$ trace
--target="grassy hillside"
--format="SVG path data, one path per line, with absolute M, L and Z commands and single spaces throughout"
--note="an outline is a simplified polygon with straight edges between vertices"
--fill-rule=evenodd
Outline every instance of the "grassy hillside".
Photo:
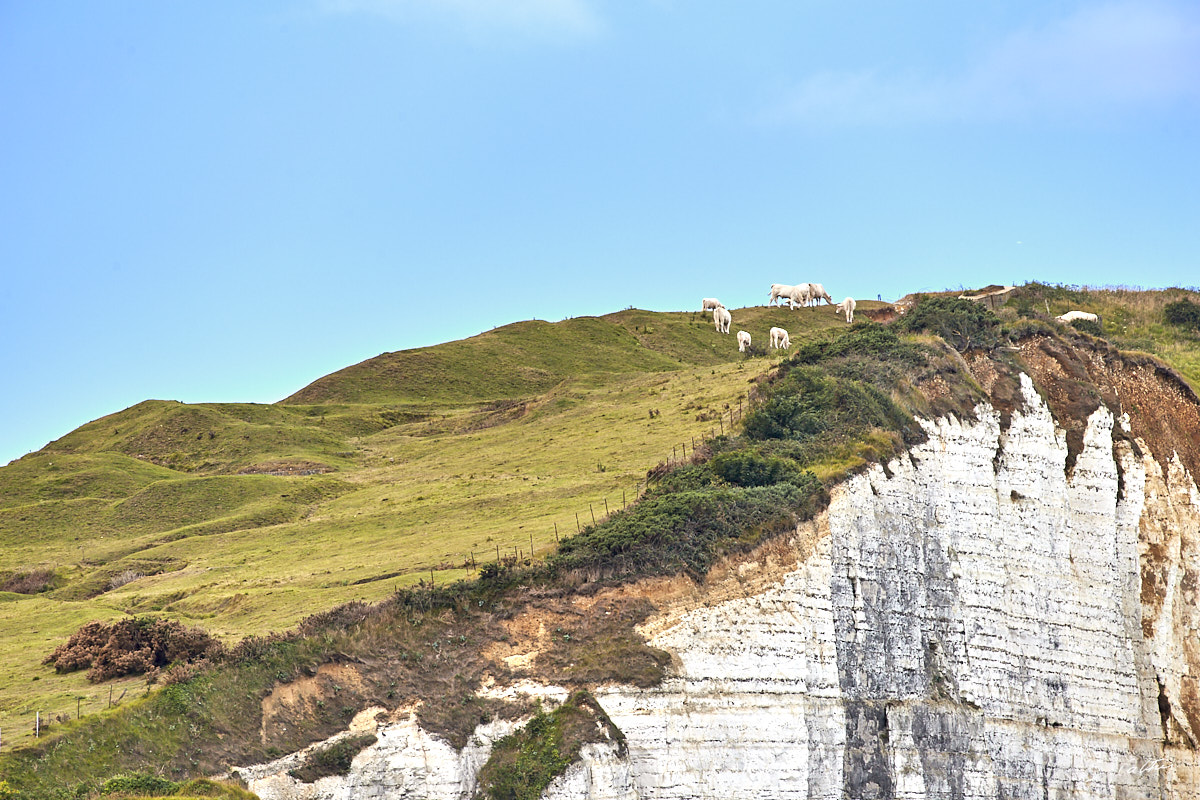
M 733 336 L 717 335 L 706 313 L 627 310 L 604 317 L 517 323 L 460 342 L 383 355 L 319 380 L 279 405 L 144 402 L 85 425 L 0 471 L 0 582 L 32 594 L 0 591 L 0 623 L 7 634 L 0 652 L 0 727 L 8 744 L 29 738 L 33 711 L 52 718 L 99 710 L 108 703 L 108 686 L 91 686 L 79 674 L 57 675 L 37 662 L 83 622 L 132 614 L 160 615 L 202 626 L 230 641 L 290 627 L 303 617 L 350 600 L 374 601 L 421 580 L 443 583 L 465 576 L 470 566 L 500 555 L 551 552 L 558 537 L 636 498 L 648 469 L 721 427 L 774 357 L 739 354 Z M 734 327 L 750 330 L 761 347 L 772 324 L 789 328 L 796 340 L 841 323 L 829 308 L 798 310 L 755 308 L 734 311 Z
M 78 672 L 59 676 L 37 662 L 83 622 L 145 613 L 199 624 L 229 641 L 291 627 L 302 618 L 349 601 L 395 599 L 397 589 L 431 580 L 441 587 L 499 556 L 549 555 L 558 539 L 643 493 L 647 469 L 722 431 L 779 355 L 738 354 L 733 337 L 716 335 L 707 315 L 628 310 L 604 317 L 510 326 L 461 342 L 378 357 L 321 379 L 277 406 L 146 403 L 89 424 L 0 472 L 0 585 L 20 589 L 0 593 L 0 624 L 7 633 L 0 654 L 0 724 L 7 742 L 28 742 L 33 711 L 58 721 L 104 708 L 111 684 L 92 686 Z M 797 477 L 793 494 L 755 484 L 748 476 L 804 468 L 826 483 L 870 459 L 892 453 L 907 435 L 906 414 L 938 411 L 911 385 L 919 373 L 963 388 L 950 406 L 969 408 L 977 388 L 955 377 L 962 362 L 927 334 L 896 342 L 861 331 L 826 342 L 823 332 L 846 328 L 828 308 L 795 311 L 761 308 L 735 310 L 733 328 L 750 330 L 760 347 L 771 324 L 790 329 L 795 347 L 784 386 L 816 399 L 811 418 L 837 421 L 827 435 L 806 439 L 769 432 L 795 423 L 778 414 L 759 420 L 753 440 L 702 475 L 679 478 L 702 494 L 652 503 L 664 525 L 679 516 L 713 513 L 707 504 L 725 495 L 741 511 L 720 521 L 742 520 L 761 535 L 777 524 L 771 509 L 781 501 L 811 510 L 819 485 Z M 1104 333 L 1116 342 L 1142 342 L 1192 378 L 1200 337 L 1156 321 L 1171 293 L 1124 302 L 1115 294 L 1030 286 L 1016 293 L 999 314 L 1012 320 L 1082 308 L 1104 314 Z M 375 660 L 380 650 L 328 633 L 324 642 L 285 659 L 257 661 L 249 674 L 220 680 L 266 692 L 275 681 L 322 664 L 329 648 Z M 596 570 L 632 533 L 618 525 L 584 537 L 559 554 L 560 562 Z M 645 663 L 646 655 L 615 634 L 587 663 Z M 437 644 L 432 630 L 399 636 L 389 616 L 371 636 L 400 639 L 400 653 Z M 142 692 L 140 678 L 114 682 L 116 695 Z M 562 656 L 562 670 L 582 669 L 574 651 Z M 712 551 L 687 556 L 700 569 Z M 484 586 L 479 608 L 496 598 Z
M 336 403 L 462 403 L 530 396 L 546 392 L 565 379 L 587 374 L 654 373 L 729 362 L 731 337 L 717 337 L 709 314 L 700 312 L 653 312 L 630 309 L 602 317 L 579 317 L 556 323 L 534 320 L 507 325 L 462 341 L 430 347 L 383 354 L 319 379 L 281 402 L 285 405 Z M 770 326 L 795 326 L 799 320 L 806 331 L 837 324 L 829 307 L 791 311 L 776 308 L 752 307 L 736 311 L 734 326 L 751 332 L 764 346 Z

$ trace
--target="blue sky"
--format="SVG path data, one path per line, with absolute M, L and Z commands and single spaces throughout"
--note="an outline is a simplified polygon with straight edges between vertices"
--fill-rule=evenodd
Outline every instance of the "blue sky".
M 0 2 L 0 371 L 0 464 L 30 451 L 86 422 L 146 399 L 273 402 L 336 369 L 383 352 L 462 338 L 507 322 L 605 313 L 630 306 L 663 310 L 698 308 L 700 297 L 716 295 L 731 307 L 765 302 L 769 283 L 822 282 L 838 299 L 1031 280 L 1154 287 L 1200 284 L 1200 7 L 1193 2 L 945 2 L 848 4 L 829 0 L 729 3 L 664 0 L 260 0 L 256 2 Z

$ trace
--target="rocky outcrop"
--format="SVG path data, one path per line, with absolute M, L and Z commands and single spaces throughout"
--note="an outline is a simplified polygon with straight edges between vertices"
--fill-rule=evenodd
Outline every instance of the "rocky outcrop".
M 672 676 L 652 690 L 615 685 L 595 690 L 596 697 L 628 741 L 626 756 L 604 744 L 586 746 L 582 758 L 546 792 L 554 798 L 1024 798 L 1028 797 L 1200 798 L 1196 737 L 1200 735 L 1200 620 L 1197 602 L 1200 498 L 1194 478 L 1178 455 L 1158 453 L 1102 403 L 1089 413 L 1069 459 L 1067 436 L 1027 375 L 1020 375 L 1019 402 L 1004 414 L 983 404 L 972 419 L 943 418 L 922 423 L 929 438 L 900 458 L 857 475 L 834 490 L 828 511 L 771 551 L 726 566 L 724 577 L 664 603 L 643 628 L 651 643 L 674 654 Z M 264 798 L 467 797 L 475 790 L 472 775 L 496 731 L 480 730 L 471 756 L 437 744 L 407 720 L 379 726 L 379 742 L 358 754 L 350 776 L 324 779 L 301 792 L 280 766 L 256 768 L 249 785 Z M 778 570 L 780 546 L 790 550 L 787 570 Z

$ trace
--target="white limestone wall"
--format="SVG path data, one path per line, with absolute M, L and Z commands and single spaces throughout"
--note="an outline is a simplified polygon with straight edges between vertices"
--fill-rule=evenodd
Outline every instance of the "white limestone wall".
M 1066 439 L 1028 379 L 1022 380 L 1026 403 L 1002 434 L 997 412 L 980 407 L 976 423 L 945 419 L 925 423 L 930 439 L 906 456 L 857 476 L 835 491 L 828 514 L 829 535 L 805 565 L 767 593 L 692 611 L 651 642 L 679 655 L 678 675 L 650 692 L 616 688 L 597 696 L 629 741 L 633 781 L 640 797 L 838 798 L 843 797 L 1123 797 L 1200 796 L 1187 782 L 1166 790 L 1154 668 L 1141 629 L 1138 529 L 1144 508 L 1145 461 L 1121 443 L 1114 449 L 1112 415 L 1103 407 L 1092 416 L 1072 474 L 1066 476 Z M 1125 474 L 1118 500 L 1118 470 Z
M 759 595 L 689 612 L 678 625 L 653 638 L 651 644 L 679 655 L 678 675 L 649 691 L 614 687 L 594 694 L 627 739 L 633 780 L 639 797 L 788 798 L 841 797 L 841 773 L 845 726 L 839 687 L 830 592 L 830 538 L 820 539 L 815 556 L 778 586 Z
M 480 726 L 462 751 L 455 750 L 449 743 L 424 731 L 417 722 L 414 714 L 404 719 L 379 725 L 376 731 L 378 741 L 360 752 L 354 759 L 349 775 L 323 777 L 309 784 L 288 776 L 288 771 L 302 765 L 310 748 L 270 763 L 240 768 L 237 773 L 262 800 L 396 800 L 400 798 L 426 798 L 442 800 L 458 800 L 472 797 L 476 791 L 478 773 L 488 759 L 494 742 L 518 729 L 520 723 L 498 720 Z M 320 747 L 340 737 L 334 738 L 313 747 Z

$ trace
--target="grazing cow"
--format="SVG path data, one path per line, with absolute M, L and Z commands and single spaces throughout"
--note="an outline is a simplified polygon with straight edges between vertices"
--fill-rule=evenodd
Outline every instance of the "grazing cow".
M 786 349 L 790 347 L 790 339 L 787 331 L 779 327 L 772 327 L 769 332 L 770 338 L 770 346 L 773 348 L 781 348 Z
M 813 284 L 803 283 L 792 286 L 788 295 L 790 303 L 788 308 L 805 307 L 813 300 L 812 288 Z
M 847 323 L 852 323 L 856 302 L 852 297 L 846 297 L 843 301 L 835 306 L 835 313 L 841 313 L 845 315 Z
M 702 298 L 702 311 L 714 310 L 724 306 L 717 298 Z
M 789 308 L 793 309 L 798 305 L 803 306 L 807 305 L 811 298 L 811 291 L 810 284 L 805 283 L 796 285 L 772 284 L 768 305 L 773 305 L 780 299 L 789 299 Z
M 810 296 L 815 305 L 819 305 L 819 300 L 824 299 L 828 305 L 833 305 L 832 299 L 821 284 L 812 283 L 807 285 L 810 287 Z
M 751 344 L 751 334 L 743 330 L 740 330 L 737 334 L 737 339 L 739 346 L 739 352 L 745 352 L 747 348 L 749 348 Z
M 725 307 L 721 306 L 713 310 L 713 318 L 715 327 L 718 332 L 728 334 L 731 321 L 731 314 Z
M 1086 321 L 1099 323 L 1100 320 L 1098 315 L 1094 313 L 1077 310 L 1071 310 L 1057 317 L 1058 320 L 1065 323 L 1069 323 L 1077 321 Z

